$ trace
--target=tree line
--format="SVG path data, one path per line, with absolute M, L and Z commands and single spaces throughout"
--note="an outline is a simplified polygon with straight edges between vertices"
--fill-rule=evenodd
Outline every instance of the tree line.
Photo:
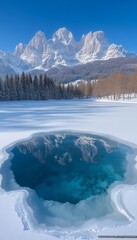
M 46 74 L 32 77 L 31 74 L 25 74 L 24 71 L 21 75 L 9 76 L 7 74 L 4 80 L 0 79 L 0 101 L 25 100 L 37 100 L 60 99 L 70 99 L 74 98 L 93 97 L 106 97 L 114 99 L 125 98 L 137 97 L 137 72 L 129 73 L 131 74 L 126 74 L 122 72 L 117 72 L 107 77 L 100 76 L 98 80 L 94 81 L 80 81 L 75 84 L 70 83 L 68 84 L 59 83 L 55 83 L 52 78 L 49 78 Z
M 0 100 L 8 101 L 17 100 L 38 100 L 59 99 L 68 99 L 76 97 L 82 97 L 82 94 L 77 87 L 72 85 L 73 84 L 68 84 L 66 85 L 61 83 L 57 84 L 50 78 L 45 74 L 46 75 L 41 75 L 32 77 L 31 74 L 27 74 L 23 73 L 21 75 L 9 76 L 7 74 L 4 80 L 0 79 Z
M 137 97 L 137 72 L 128 73 L 128 74 L 121 72 L 117 72 L 107 77 L 99 77 L 99 78 L 93 85 L 92 92 L 92 96 L 99 97 L 99 98 L 104 97 L 106 97 L 117 100 L 118 99 L 123 98 L 123 99 L 127 98 L 129 99 L 133 97 Z

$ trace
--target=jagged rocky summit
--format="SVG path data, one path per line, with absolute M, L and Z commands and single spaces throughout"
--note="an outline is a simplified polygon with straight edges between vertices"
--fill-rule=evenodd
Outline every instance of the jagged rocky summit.
M 52 38 L 48 40 L 43 32 L 39 31 L 35 35 L 30 41 L 27 45 L 20 43 L 15 47 L 14 53 L 6 53 L 0 52 L 0 73 L 1 75 L 5 73 L 8 74 L 19 73 L 23 71 L 41 70 L 45 71 L 50 69 L 54 67 L 67 66 L 73 66 L 81 64 L 85 64 L 97 60 L 107 60 L 113 58 L 132 58 L 136 57 L 136 54 L 127 52 L 121 45 L 110 44 L 106 38 L 103 31 L 90 32 L 86 35 L 82 35 L 81 39 L 78 41 L 76 41 L 72 33 L 68 29 L 64 28 L 60 28 L 54 33 Z

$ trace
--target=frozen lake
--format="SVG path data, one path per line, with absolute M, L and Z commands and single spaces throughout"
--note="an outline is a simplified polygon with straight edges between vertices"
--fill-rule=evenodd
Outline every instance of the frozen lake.
M 37 101 L 11 102 L 0 102 L 0 156 L 1 164 L 7 157 L 7 153 L 5 153 L 5 147 L 10 145 L 19 140 L 30 137 L 33 133 L 40 132 L 44 132 L 64 130 L 83 131 L 90 133 L 105 134 L 105 136 L 109 135 L 131 143 L 132 147 L 134 143 L 137 145 L 136 123 L 137 115 L 137 103 L 118 103 L 96 102 L 92 102 L 90 98 L 85 100 L 51 101 L 43 101 L 35 102 Z M 12 233 L 14 239 L 44 239 L 46 233 L 41 232 L 37 236 L 38 232 L 33 230 L 33 225 L 29 224 L 28 214 L 24 212 L 23 203 L 24 196 L 28 192 L 17 194 L 14 191 L 7 194 L 1 188 L 0 202 L 1 210 L 0 223 L 3 224 L 0 234 L 1 239 L 9 239 Z M 112 192 L 114 205 L 118 205 L 119 211 L 121 211 L 123 215 L 129 217 L 129 224 L 116 229 L 114 227 L 114 222 L 111 226 L 109 218 L 94 224 L 92 228 L 84 229 L 79 233 L 74 233 L 76 238 L 84 237 L 87 239 L 96 238 L 96 234 L 109 234 L 116 233 L 121 234 L 127 232 L 127 234 L 135 234 L 136 230 L 136 224 L 137 212 L 136 207 L 137 193 L 136 186 L 121 186 L 116 192 Z M 48 236 L 48 239 L 55 239 L 60 236 L 57 231 L 51 234 L 55 236 Z M 22 221 L 27 225 L 28 231 L 24 231 Z M 64 239 L 73 238 L 73 234 L 69 233 L 69 237 Z M 102 229 L 106 226 L 106 230 Z

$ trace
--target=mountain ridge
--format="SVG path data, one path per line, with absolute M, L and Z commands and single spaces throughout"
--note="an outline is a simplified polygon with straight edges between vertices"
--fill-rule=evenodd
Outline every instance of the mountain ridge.
M 15 56 L 18 56 L 23 60 L 25 60 L 29 63 L 34 67 L 40 67 L 47 70 L 52 67 L 55 67 L 59 65 L 70 66 L 85 63 L 91 62 L 97 60 L 106 60 L 111 58 L 124 57 L 128 57 L 129 53 L 121 46 L 123 45 L 117 45 L 113 43 L 111 45 L 107 40 L 103 31 L 90 32 L 85 35 L 82 35 L 79 41 L 76 41 L 71 31 L 64 27 L 57 30 L 53 35 L 51 39 L 47 39 L 44 33 L 40 31 L 35 34 L 35 35 L 25 48 L 20 44 L 16 46 L 14 53 Z M 23 53 L 19 55 L 21 48 Z M 37 44 L 39 47 L 38 49 Z
M 34 36 L 28 43 L 29 44 L 19 43 L 15 48 L 14 53 L 6 53 L 0 52 L 0 75 L 7 74 L 19 73 L 23 71 L 35 71 L 39 70 L 43 71 L 47 71 L 53 68 L 60 68 L 60 66 L 65 66 L 72 67 L 83 64 L 91 63 L 95 61 L 105 60 L 119 58 L 136 58 L 137 56 L 135 53 L 131 53 L 125 50 L 121 45 L 117 45 L 113 43 L 110 44 L 106 38 L 103 31 L 90 32 L 85 35 L 82 35 L 79 41 L 76 41 L 71 31 L 64 27 L 58 29 L 53 35 L 51 39 L 47 39 L 45 35 L 42 31 L 38 31 Z

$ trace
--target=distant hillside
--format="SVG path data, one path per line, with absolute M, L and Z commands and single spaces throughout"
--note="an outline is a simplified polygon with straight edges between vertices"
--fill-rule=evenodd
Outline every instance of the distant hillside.
M 53 68 L 47 71 L 46 74 L 50 77 L 52 77 L 55 81 L 60 82 L 71 82 L 80 79 L 89 80 L 98 79 L 98 77 L 102 75 L 106 77 L 118 71 L 123 71 L 121 72 L 129 73 L 135 71 L 137 71 L 137 59 L 117 58 L 118 59 L 113 59 L 97 61 L 90 63 L 79 65 L 72 67 L 66 67 L 62 66 L 59 68 Z

